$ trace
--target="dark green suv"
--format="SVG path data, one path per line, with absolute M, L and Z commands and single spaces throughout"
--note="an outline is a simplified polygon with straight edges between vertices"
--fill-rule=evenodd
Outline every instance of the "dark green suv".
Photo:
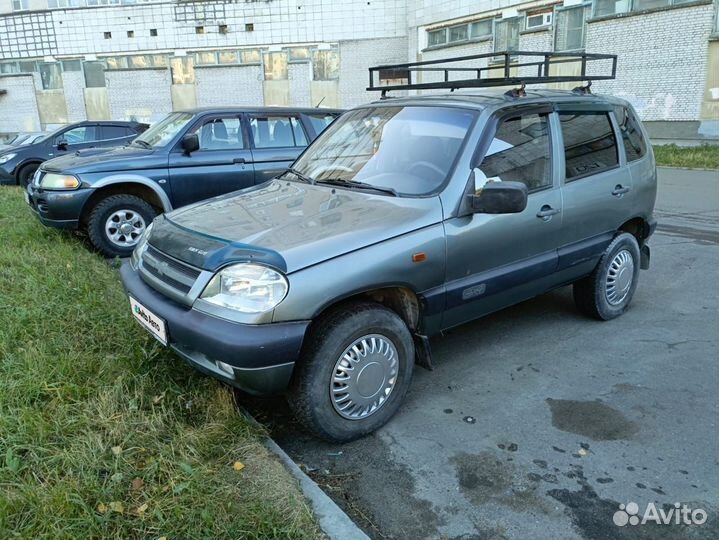
M 607 321 L 626 311 L 638 284 L 640 268 L 649 268 L 648 240 L 656 226 L 653 214 L 657 184 L 652 149 L 631 105 L 622 99 L 589 94 L 585 87 L 576 91 L 473 91 L 380 100 L 344 113 L 303 153 L 288 172 L 273 180 L 159 217 L 140 240 L 132 258 L 120 271 L 134 316 L 149 332 L 196 368 L 241 389 L 258 394 L 285 392 L 298 419 L 314 434 L 332 440 L 350 440 L 379 428 L 396 412 L 409 385 L 415 363 L 431 367 L 430 336 L 550 290 L 572 284 L 578 309 L 595 318 Z

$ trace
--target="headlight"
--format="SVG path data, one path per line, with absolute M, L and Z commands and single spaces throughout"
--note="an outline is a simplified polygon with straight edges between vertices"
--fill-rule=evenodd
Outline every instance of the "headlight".
M 139 261 L 146 250 L 148 245 L 148 241 L 153 224 L 152 222 L 145 230 L 138 241 L 134 250 L 131 257 L 131 266 L 135 269 L 137 269 Z
M 218 272 L 207 285 L 200 298 L 206 301 L 216 305 L 246 313 L 261 313 L 272 309 L 280 303 L 286 295 L 288 290 L 288 283 L 284 275 L 268 267 L 247 263 L 243 263 L 226 267 Z
M 12 159 L 18 154 L 15 153 L 10 153 L 0 156 L 0 164 L 4 164 L 11 160 Z
M 80 186 L 80 182 L 75 176 L 51 173 L 47 173 L 41 181 L 40 187 L 46 189 L 55 189 L 60 190 L 71 189 L 75 189 Z

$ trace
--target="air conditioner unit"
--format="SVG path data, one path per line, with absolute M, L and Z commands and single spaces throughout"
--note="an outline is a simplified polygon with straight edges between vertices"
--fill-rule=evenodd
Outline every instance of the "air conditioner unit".
M 527 15 L 526 20 L 526 28 L 529 29 L 537 28 L 545 26 L 548 26 L 552 24 L 552 12 L 546 12 L 537 14 Z

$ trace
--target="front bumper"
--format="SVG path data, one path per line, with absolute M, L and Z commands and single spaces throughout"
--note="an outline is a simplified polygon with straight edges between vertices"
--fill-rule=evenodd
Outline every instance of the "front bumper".
M 0 165 L 0 185 L 16 185 L 15 172 L 15 166 L 12 164 L 13 160 L 10 160 L 10 162 Z
M 79 227 L 81 213 L 85 204 L 94 191 L 88 187 L 70 191 L 54 191 L 44 190 L 31 183 L 27 188 L 27 200 L 30 207 L 40 221 L 47 226 L 64 229 L 75 229 Z
M 259 395 L 268 395 L 283 392 L 289 383 L 295 362 L 299 356 L 309 321 L 249 325 L 232 322 L 205 314 L 178 304 L 162 295 L 147 285 L 126 261 L 122 266 L 120 272 L 123 285 L 128 293 L 166 322 L 169 346 L 196 369 L 252 394 Z M 217 362 L 222 362 L 232 367 L 232 374 L 218 367 Z

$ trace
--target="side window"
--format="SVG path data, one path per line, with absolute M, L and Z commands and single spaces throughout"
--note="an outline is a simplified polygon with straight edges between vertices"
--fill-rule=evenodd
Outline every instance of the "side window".
M 62 136 L 69 145 L 90 142 L 97 140 L 96 134 L 97 128 L 94 126 L 80 126 L 66 131 Z
M 128 129 L 123 126 L 102 126 L 102 139 L 104 140 L 122 138 L 128 136 Z
M 251 117 L 250 124 L 255 147 L 260 148 L 290 147 L 307 145 L 307 139 L 303 129 L 297 118 L 289 117 L 272 116 L 270 117 Z
M 552 183 L 550 164 L 551 160 L 548 114 L 528 114 L 507 119 L 502 121 L 479 168 L 475 173 L 476 186 L 481 187 L 485 181 L 516 181 L 525 183 L 530 192 L 550 187 Z
M 311 124 L 317 135 L 319 135 L 337 116 L 330 114 L 325 114 L 323 115 L 308 115 Z
M 199 139 L 200 150 L 235 150 L 244 148 L 244 140 L 240 121 L 238 117 L 227 117 L 225 118 L 211 118 L 202 123 L 199 127 L 194 130 L 198 135 Z
M 615 115 L 619 125 L 624 145 L 626 158 L 628 162 L 638 160 L 646 154 L 647 146 L 637 120 L 633 114 L 624 107 L 615 107 Z
M 603 112 L 583 112 L 581 113 L 560 113 L 559 116 L 564 142 L 566 170 L 566 180 L 570 181 L 601 172 L 618 166 L 618 158 L 617 143 L 608 114 Z

